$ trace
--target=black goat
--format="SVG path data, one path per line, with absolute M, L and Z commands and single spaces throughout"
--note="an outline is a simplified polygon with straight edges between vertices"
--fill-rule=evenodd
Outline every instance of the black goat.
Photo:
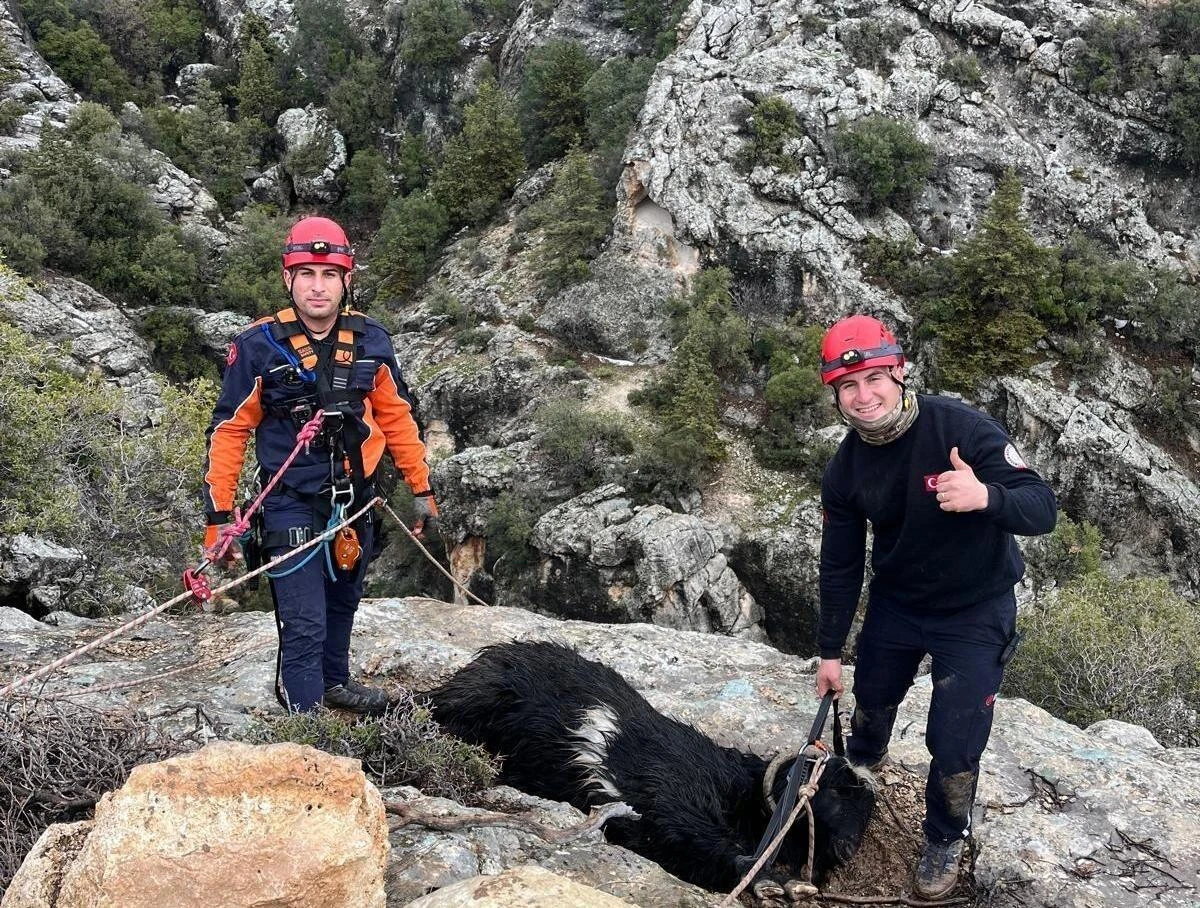
M 746 863 L 737 859 L 753 853 L 769 821 L 762 788 L 768 762 L 756 755 L 720 746 L 691 726 L 660 714 L 618 673 L 562 645 L 546 642 L 516 642 L 486 647 L 477 657 L 429 695 L 436 718 L 448 731 L 503 758 L 501 780 L 531 794 L 567 802 L 585 811 L 597 805 L 622 800 L 641 815 L 640 820 L 614 819 L 606 825 L 607 839 L 653 860 L 681 879 L 718 891 L 730 891 L 740 879 Z M 849 859 L 858 849 L 875 803 L 870 775 L 852 767 L 841 757 L 830 757 L 812 804 L 815 821 L 814 881 L 819 885 L 833 868 Z M 777 859 L 798 870 L 807 859 L 807 823 L 801 816 L 781 846 Z M 792 760 L 785 762 L 772 783 L 773 798 L 781 797 Z

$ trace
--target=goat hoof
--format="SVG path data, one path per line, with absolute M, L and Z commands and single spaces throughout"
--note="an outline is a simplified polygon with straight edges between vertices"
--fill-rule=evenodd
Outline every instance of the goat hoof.
M 785 895 L 785 888 L 778 881 L 768 878 L 760 878 L 753 883 L 753 894 L 761 901 L 777 900 L 782 899 Z
M 794 903 L 806 901 L 815 897 L 819 891 L 817 887 L 810 883 L 798 880 L 789 880 L 784 887 L 785 892 L 790 901 Z

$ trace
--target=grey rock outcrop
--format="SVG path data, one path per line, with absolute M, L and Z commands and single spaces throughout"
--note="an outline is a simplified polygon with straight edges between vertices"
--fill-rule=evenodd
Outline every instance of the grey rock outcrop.
M 86 558 L 82 552 L 56 544 L 51 541 L 22 534 L 12 537 L 0 537 L 0 601 L 29 612 L 47 613 L 58 608 L 65 591 L 79 583 Z
M 1020 700 L 998 699 L 992 742 L 984 757 L 973 828 L 981 847 L 974 873 L 990 903 L 998 908 L 1038 905 L 1048 908 L 1191 908 L 1200 868 L 1200 756 L 1195 749 L 1145 747 L 1144 740 L 1121 744 L 1107 728 L 1084 732 Z M 465 662 L 482 646 L 514 639 L 555 639 L 621 672 L 657 708 L 695 725 L 721 743 L 765 754 L 797 747 L 816 710 L 812 689 L 814 664 L 750 641 L 653 627 L 557 621 L 521 609 L 469 607 L 416 599 L 364 601 L 357 618 L 352 657 L 369 674 L 393 674 L 423 690 Z M 193 664 L 201 653 L 216 656 L 187 673 L 155 681 L 152 686 L 97 693 L 83 700 L 96 705 L 152 705 L 161 712 L 186 703 L 203 702 L 207 716 L 234 731 L 251 721 L 250 709 L 270 705 L 275 624 L 265 613 L 165 618 L 143 629 L 145 656 L 128 649 L 107 651 L 85 664 L 75 663 L 47 681 L 45 696 Z M 596 840 L 551 846 L 524 832 L 486 828 L 441 832 L 405 826 L 392 832 L 387 885 L 390 904 L 400 904 L 458 880 L 531 862 L 589 886 L 607 880 L 604 890 L 642 906 L 711 904 L 711 897 L 680 885 L 642 859 Z M 12 661 L 41 663 L 114 624 L 112 618 L 16 635 L 33 649 L 0 647 L 0 673 L 9 674 Z M 896 762 L 921 772 L 928 762 L 923 739 L 931 686 L 928 676 L 918 680 L 902 708 L 890 748 Z M 574 809 L 539 802 L 554 825 L 580 821 Z M 421 806 L 463 813 L 451 803 L 422 799 Z M 497 788 L 488 798 L 512 801 L 511 790 Z M 421 797 L 408 789 L 384 794 L 413 800 Z M 520 804 L 535 806 L 538 800 L 522 797 Z
M 534 527 L 531 543 L 543 557 L 539 572 L 540 585 L 530 593 L 536 606 L 572 617 L 589 617 L 626 622 L 646 621 L 659 626 L 718 633 L 763 641 L 762 612 L 729 566 L 727 554 L 734 529 L 655 505 L 636 507 L 620 486 L 606 485 L 565 502 L 542 516 Z
M 28 150 L 38 145 L 38 134 L 44 119 L 58 126 L 64 125 L 79 97 L 63 80 L 56 75 L 32 46 L 32 40 L 19 14 L 8 0 L 0 5 L 0 44 L 13 62 L 12 68 L 6 68 L 4 80 L 0 80 L 0 100 L 12 100 L 24 104 L 27 108 L 10 135 L 0 135 L 0 149 Z
M 347 162 L 347 152 L 344 138 L 334 125 L 331 117 L 325 109 L 310 105 L 305 108 L 293 108 L 283 111 L 279 116 L 276 126 L 284 145 L 284 166 L 291 178 L 296 197 L 300 202 L 310 204 L 328 204 L 336 201 L 340 194 L 337 179 Z
M 127 392 L 134 419 L 161 408 L 161 381 L 151 368 L 151 357 L 148 345 L 135 331 L 129 317 L 111 301 L 82 282 L 58 275 L 46 274 L 41 293 L 11 272 L 0 271 L 0 309 L 11 322 L 32 338 L 61 346 L 65 352 L 59 363 L 78 372 L 97 372 L 107 381 Z

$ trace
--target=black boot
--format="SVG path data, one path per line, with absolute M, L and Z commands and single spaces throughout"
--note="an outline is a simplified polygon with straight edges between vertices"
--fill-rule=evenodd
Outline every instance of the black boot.
M 353 680 L 348 680 L 343 684 L 325 690 L 323 700 L 324 706 L 363 714 L 382 715 L 391 701 L 383 690 L 366 686 Z

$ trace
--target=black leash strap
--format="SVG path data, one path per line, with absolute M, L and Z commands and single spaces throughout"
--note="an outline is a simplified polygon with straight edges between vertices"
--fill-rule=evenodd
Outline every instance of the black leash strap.
M 767 827 L 753 856 L 755 863 L 763 855 L 795 807 L 799 790 L 808 781 L 814 767 L 814 761 L 805 757 L 806 749 L 821 739 L 831 707 L 835 704 L 831 690 L 824 696 L 809 734 L 805 747 L 800 750 L 789 772 L 786 787 L 771 816 Z M 834 751 L 839 756 L 844 756 L 845 749 L 842 725 L 839 712 L 834 708 Z

